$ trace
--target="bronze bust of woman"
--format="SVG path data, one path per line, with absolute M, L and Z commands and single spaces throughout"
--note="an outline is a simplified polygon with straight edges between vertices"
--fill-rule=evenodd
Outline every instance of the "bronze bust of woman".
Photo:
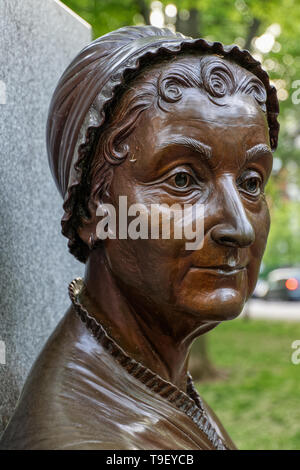
M 278 101 L 267 75 L 249 53 L 237 47 L 188 38 L 165 29 L 147 26 L 123 28 L 95 40 L 78 55 L 65 72 L 58 84 L 51 103 L 47 128 L 47 141 L 50 167 L 58 188 L 64 199 L 63 234 L 69 238 L 69 250 L 86 265 L 85 280 L 74 280 L 69 287 L 72 304 L 43 349 L 29 375 L 15 413 L 2 438 L 1 448 L 25 449 L 235 449 L 234 444 L 209 406 L 198 396 L 188 371 L 189 350 L 194 339 L 222 322 L 237 317 L 254 289 L 269 230 L 269 214 L 264 194 L 264 188 L 272 169 L 272 153 L 277 146 L 278 128 Z M 123 235 L 99 237 L 99 221 L 103 219 L 103 207 L 115 207 L 119 227 L 123 216 L 119 202 L 125 195 L 128 207 L 138 203 L 148 208 L 152 205 L 201 204 L 204 208 L 202 248 L 187 250 L 185 238 L 139 236 L 134 239 Z

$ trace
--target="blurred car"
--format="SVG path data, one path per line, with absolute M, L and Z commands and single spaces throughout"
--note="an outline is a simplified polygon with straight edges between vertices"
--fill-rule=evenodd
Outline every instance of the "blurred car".
M 257 281 L 254 291 L 252 295 L 253 298 L 263 299 L 265 298 L 267 294 L 269 289 L 269 285 L 267 281 L 263 279 L 259 278 Z
M 287 267 L 276 269 L 270 272 L 267 278 L 268 288 L 266 294 L 262 297 L 268 300 L 296 300 L 300 301 L 300 267 Z
M 266 280 L 259 278 L 252 296 L 254 298 L 266 300 L 295 300 L 300 301 L 300 267 L 285 267 L 276 269 L 270 272 Z

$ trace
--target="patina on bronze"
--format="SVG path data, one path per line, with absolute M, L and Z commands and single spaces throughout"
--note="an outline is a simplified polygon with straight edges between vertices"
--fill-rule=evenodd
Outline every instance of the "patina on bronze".
M 77 56 L 61 78 L 52 100 L 47 128 L 47 141 L 50 165 L 57 186 L 64 199 L 63 233 L 69 238 L 69 250 L 87 266 L 84 280 L 74 280 L 69 288 L 72 305 L 52 335 L 32 368 L 14 415 L 2 438 L 1 448 L 14 449 L 235 449 L 234 445 L 215 414 L 196 392 L 188 372 L 189 350 L 194 339 L 215 327 L 222 321 L 236 318 L 254 289 L 269 230 L 269 214 L 264 194 L 264 188 L 272 169 L 272 152 L 277 147 L 278 125 L 278 105 L 275 89 L 270 86 L 268 76 L 248 52 L 237 47 L 188 38 L 165 29 L 147 26 L 123 28 L 96 40 Z M 204 243 L 200 250 L 186 251 L 184 239 L 97 239 L 98 209 L 108 202 L 118 210 L 119 196 L 127 196 L 128 205 L 138 202 L 146 204 L 203 203 L 205 208 Z

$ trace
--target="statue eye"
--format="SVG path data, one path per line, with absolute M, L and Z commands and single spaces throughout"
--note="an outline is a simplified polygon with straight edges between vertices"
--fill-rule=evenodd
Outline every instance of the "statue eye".
M 180 172 L 176 174 L 174 178 L 174 182 L 176 187 L 181 189 L 186 188 L 192 183 L 192 178 L 188 173 L 184 172 Z
M 262 186 L 262 182 L 261 178 L 257 175 L 258 176 L 251 176 L 247 177 L 242 181 L 241 181 L 239 185 L 241 189 L 249 194 L 254 196 L 258 196 L 261 192 Z
M 185 169 L 185 167 L 181 168 L 177 167 L 176 171 L 174 171 L 163 179 L 162 182 L 167 185 L 170 190 L 176 191 L 177 195 L 181 193 L 185 195 L 190 192 L 195 190 L 202 190 L 203 188 L 202 182 L 195 176 L 193 169 L 189 168 Z
M 248 192 L 255 193 L 259 190 L 260 186 L 260 183 L 258 179 L 256 178 L 251 178 L 247 180 L 246 180 L 244 184 Z

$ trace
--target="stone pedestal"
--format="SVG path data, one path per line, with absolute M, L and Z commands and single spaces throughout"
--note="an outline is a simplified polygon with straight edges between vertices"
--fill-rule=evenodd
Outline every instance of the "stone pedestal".
M 45 128 L 49 102 L 59 77 L 75 55 L 91 40 L 91 27 L 59 2 L 54 0 L 1 0 L 0 5 L 0 208 L 1 215 L 0 232 L 0 337 L 1 349 L 0 372 L 0 434 L 10 417 L 25 379 L 33 362 L 48 336 L 69 306 L 67 288 L 70 280 L 83 274 L 84 266 L 68 254 L 67 241 L 61 234 L 60 220 L 62 215 L 62 201 L 53 182 L 48 165 L 45 144 Z

